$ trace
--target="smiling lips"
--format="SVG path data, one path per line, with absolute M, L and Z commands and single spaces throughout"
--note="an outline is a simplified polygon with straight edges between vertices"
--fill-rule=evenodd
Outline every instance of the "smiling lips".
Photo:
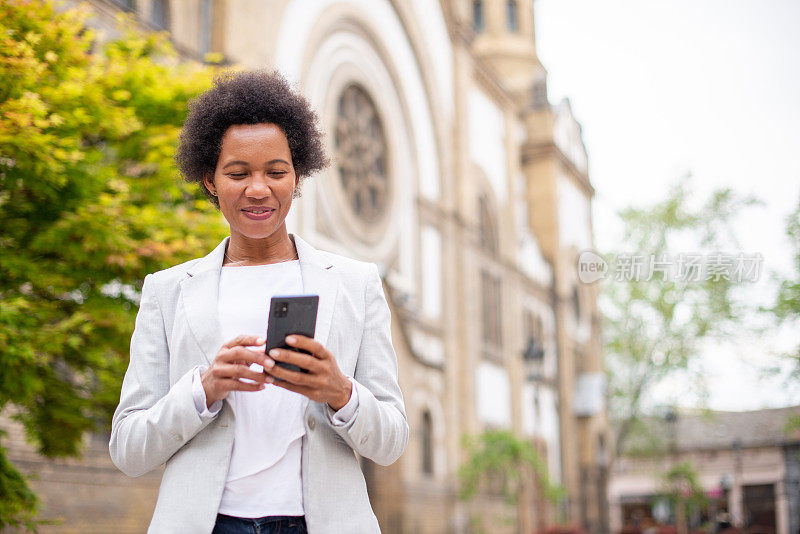
M 255 220 L 264 220 L 269 218 L 275 210 L 274 208 L 264 207 L 250 207 L 244 208 L 242 210 L 248 218 Z

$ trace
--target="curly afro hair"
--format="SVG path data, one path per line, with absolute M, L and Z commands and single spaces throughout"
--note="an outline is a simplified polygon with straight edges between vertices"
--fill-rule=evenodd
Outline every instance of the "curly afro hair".
M 234 125 L 271 123 L 280 127 L 286 135 L 296 175 L 301 181 L 309 175 L 326 167 L 330 163 L 325 153 L 317 116 L 306 99 L 292 89 L 288 82 L 276 71 L 247 71 L 243 72 L 222 74 L 214 80 L 214 86 L 189 103 L 189 113 L 181 131 L 175 159 L 184 179 L 191 183 L 197 183 L 212 203 L 219 209 L 219 202 L 203 185 L 203 177 L 214 174 L 220 154 L 222 139 L 228 128 Z

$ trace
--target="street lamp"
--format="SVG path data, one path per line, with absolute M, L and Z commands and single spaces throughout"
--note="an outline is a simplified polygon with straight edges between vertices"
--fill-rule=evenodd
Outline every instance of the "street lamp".
M 523 361 L 528 370 L 527 375 L 528 379 L 535 382 L 541 381 L 544 379 L 543 374 L 543 370 L 541 369 L 544 358 L 544 350 L 541 344 L 537 341 L 535 336 L 530 336 L 522 355 Z

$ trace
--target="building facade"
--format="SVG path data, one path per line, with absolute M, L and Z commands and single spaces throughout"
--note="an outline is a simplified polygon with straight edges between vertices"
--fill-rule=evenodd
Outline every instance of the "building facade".
M 467 532 L 476 521 L 494 525 L 503 507 L 485 494 L 473 505 L 457 499 L 458 469 L 465 459 L 461 437 L 504 427 L 531 441 L 546 461 L 551 479 L 565 487 L 567 497 L 560 505 L 547 504 L 533 482 L 525 497 L 537 528 L 559 521 L 580 522 L 594 533 L 608 532 L 605 459 L 607 438 L 595 287 L 577 282 L 577 255 L 592 245 L 591 203 L 593 195 L 580 128 L 567 101 L 551 106 L 546 94 L 546 72 L 536 55 L 533 0 L 92 0 L 100 26 L 112 27 L 111 16 L 118 10 L 130 10 L 146 28 L 167 30 L 179 50 L 188 57 L 201 58 L 210 51 L 222 55 L 227 62 L 249 68 L 276 68 L 302 90 L 318 111 L 335 164 L 307 181 L 287 225 L 317 247 L 379 264 L 392 311 L 392 331 L 412 437 L 406 453 L 396 464 L 386 468 L 363 462 L 373 505 L 384 532 L 411 533 Z M 35 487 L 50 500 L 45 482 Z
M 789 421 L 800 413 L 800 407 L 744 412 L 714 412 L 699 414 L 678 414 L 663 421 L 650 420 L 648 424 L 667 446 L 664 454 L 655 458 L 625 455 L 615 461 L 609 484 L 612 532 L 624 531 L 633 534 L 642 530 L 646 524 L 675 523 L 670 509 L 658 500 L 663 473 L 673 466 L 687 461 L 697 473 L 698 480 L 707 498 L 707 505 L 690 519 L 690 527 L 697 528 L 724 516 L 731 525 L 749 532 L 780 534 L 796 533 L 800 527 L 800 433 Z

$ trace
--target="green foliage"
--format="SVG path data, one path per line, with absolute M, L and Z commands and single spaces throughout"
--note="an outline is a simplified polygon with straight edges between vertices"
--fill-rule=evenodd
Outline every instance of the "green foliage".
M 646 458 L 644 459 L 656 458 L 665 456 L 670 451 L 670 437 L 665 429 L 666 423 L 658 417 L 650 418 L 640 418 L 638 417 L 631 421 L 625 441 L 625 446 L 624 453 L 626 457 L 633 458 Z
M 605 357 L 609 387 L 609 410 L 612 418 L 619 424 L 615 439 L 617 456 L 623 452 L 630 433 L 646 427 L 638 424 L 647 392 L 666 377 L 679 371 L 687 371 L 701 341 L 724 332 L 726 328 L 734 324 L 743 311 L 733 297 L 733 291 L 740 282 L 729 276 L 701 276 L 698 281 L 679 276 L 664 276 L 656 272 L 648 281 L 647 276 L 618 279 L 613 275 L 606 280 L 600 304 L 604 319 L 603 328 Z M 737 250 L 738 245 L 731 229 L 732 220 L 739 210 L 756 202 L 751 199 L 738 197 L 728 189 L 714 191 L 709 198 L 698 205 L 692 202 L 693 194 L 685 182 L 673 187 L 665 201 L 645 208 L 629 208 L 620 214 L 625 226 L 625 235 L 620 252 L 675 261 L 679 253 L 701 253 L 710 254 Z
M 497 489 L 509 504 L 517 504 L 524 478 L 531 471 L 547 499 L 555 504 L 564 497 L 563 489 L 549 480 L 547 466 L 529 441 L 516 438 L 511 431 L 503 430 L 491 430 L 474 437 L 466 436 L 463 441 L 463 445 L 468 454 L 468 458 L 460 468 L 458 474 L 461 482 L 460 499 L 469 501 L 476 495 L 482 484 L 487 484 L 493 489 Z
M 688 460 L 675 465 L 666 471 L 661 477 L 661 486 L 660 491 L 656 498 L 660 500 L 665 500 L 669 502 L 676 514 L 681 514 L 676 518 L 681 524 L 697 512 L 708 506 L 709 502 L 702 486 L 699 482 L 697 471 Z
M 783 322 L 793 321 L 797 323 L 800 319 L 800 200 L 794 212 L 787 217 L 786 224 L 786 234 L 790 241 L 793 252 L 793 274 L 789 277 L 780 281 L 779 291 L 774 306 L 771 310 L 778 319 Z M 793 352 L 786 356 L 794 362 L 791 379 L 795 381 L 800 377 L 800 345 L 798 345 Z
M 119 19 L 123 38 L 100 45 L 96 33 L 86 26 L 89 13 L 85 8 L 64 10 L 45 0 L 0 0 L 0 173 L 0 411 L 13 404 L 15 419 L 24 425 L 26 436 L 44 456 L 55 457 L 79 454 L 82 434 L 92 429 L 107 427 L 118 396 L 143 275 L 203 254 L 228 232 L 220 216 L 201 193 L 179 179 L 172 161 L 178 130 L 186 114 L 188 100 L 210 85 L 213 71 L 199 64 L 182 62 L 163 36 L 138 32 L 129 19 Z M 35 498 L 0 446 L 0 526 L 30 523 L 35 511 Z
M 787 417 L 787 419 L 784 425 L 784 433 L 789 434 L 800 430 L 800 414 L 792 414 Z
M 0 454 L 0 497 L 0 528 L 7 525 L 18 527 L 22 526 L 30 530 L 35 527 L 34 519 L 37 503 L 36 495 L 30 490 L 24 478 L 8 460 L 4 454 Z M 0 437 L 5 436 L 5 432 L 0 429 Z

